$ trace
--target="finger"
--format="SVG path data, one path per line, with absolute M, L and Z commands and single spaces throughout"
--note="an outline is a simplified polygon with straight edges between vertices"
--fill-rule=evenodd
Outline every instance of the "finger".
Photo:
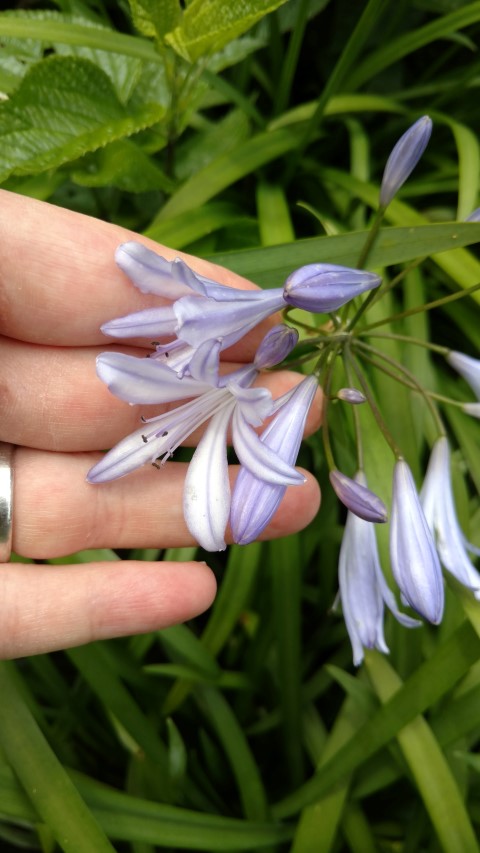
M 215 595 L 215 579 L 210 569 L 202 563 L 147 563 L 126 561 L 117 563 L 93 563 L 85 565 L 45 567 L 15 564 L 0 566 L 0 617 L 2 628 L 0 635 L 0 658 L 20 657 L 80 645 L 95 640 L 148 632 L 190 619 L 209 607 Z
M 182 508 L 183 489 L 187 464 L 169 462 L 160 470 L 148 466 L 114 482 L 98 485 L 86 484 L 85 476 L 92 463 L 98 459 L 98 454 L 83 454 L 71 455 L 18 448 L 15 456 L 13 526 L 13 550 L 26 557 L 45 559 L 67 555 L 86 548 L 108 547 L 119 548 L 152 547 L 175 547 L 196 544 L 185 526 Z M 306 484 L 288 488 L 278 512 L 261 538 L 275 538 L 300 530 L 315 516 L 319 505 L 319 488 L 314 478 L 305 471 Z M 239 469 L 234 467 L 232 478 Z
M 0 359 L 2 366 L 0 382 L 0 407 L 3 415 L 0 424 L 0 440 L 34 448 L 67 451 L 98 450 L 111 447 L 122 438 L 139 427 L 141 414 L 153 416 L 181 403 L 164 406 L 130 406 L 115 397 L 97 377 L 95 370 L 95 358 L 104 348 L 64 348 L 41 346 L 22 343 L 6 338 L 0 338 Z M 260 383 L 271 391 L 274 398 L 281 396 L 303 378 L 292 372 L 280 371 L 262 375 Z M 307 426 L 310 432 L 319 427 L 321 399 L 319 394 L 312 409 Z M 116 346 L 115 349 L 138 354 L 136 349 Z M 224 366 L 229 372 L 239 365 L 229 364 Z M 199 436 L 194 434 L 188 443 L 194 443 Z
M 250 289 L 252 284 L 221 267 L 167 248 L 118 226 L 5 191 L 0 192 L 0 333 L 22 340 L 63 346 L 100 344 L 105 338 L 100 331 L 100 325 L 108 320 L 162 302 L 157 298 L 143 295 L 115 265 L 114 250 L 125 241 L 138 240 L 166 258 L 184 257 L 195 270 L 223 284 Z M 250 349 L 258 344 L 260 332 L 251 337 Z

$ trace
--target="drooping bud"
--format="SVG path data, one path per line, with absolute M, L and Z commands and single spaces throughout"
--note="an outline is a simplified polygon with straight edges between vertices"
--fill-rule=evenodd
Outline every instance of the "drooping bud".
M 429 141 L 432 129 L 432 120 L 427 116 L 423 116 L 414 123 L 399 139 L 392 150 L 386 164 L 382 180 L 380 195 L 380 205 L 383 209 L 390 203 L 400 188 L 404 184 L 419 161 Z
M 279 324 L 270 330 L 264 337 L 257 350 L 254 360 L 255 367 L 259 370 L 269 368 L 283 361 L 293 349 L 298 341 L 298 332 L 295 330 L 283 324 Z
M 339 500 L 352 512 L 364 520 L 376 523 L 383 523 L 387 521 L 388 517 L 387 509 L 381 499 L 366 487 L 359 482 L 348 477 L 336 469 L 331 471 L 329 476 L 331 484 Z
M 441 568 L 433 537 L 420 502 L 411 471 L 406 462 L 402 459 L 396 462 L 394 473 L 390 537 L 390 554 L 393 575 L 405 601 L 417 612 L 433 624 L 439 624 L 443 615 L 444 599 L 444 589 Z
M 361 270 L 352 269 L 338 265 L 318 263 L 306 265 L 294 271 L 286 280 L 283 293 L 283 297 L 288 304 L 298 308 L 317 313 L 328 313 L 336 310 L 355 297 L 380 285 L 382 279 L 375 274 Z
M 353 405 L 357 405 L 366 402 L 366 397 L 362 392 L 355 388 L 342 388 L 336 394 L 337 398 L 343 401 Z

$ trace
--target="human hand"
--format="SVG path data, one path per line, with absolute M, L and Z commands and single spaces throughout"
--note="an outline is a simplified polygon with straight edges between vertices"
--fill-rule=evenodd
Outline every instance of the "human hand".
M 194 544 L 183 519 L 181 494 L 187 465 L 170 461 L 160 472 L 150 467 L 98 488 L 85 482 L 85 474 L 107 448 L 138 426 L 141 411 L 113 397 L 95 374 L 95 357 L 108 348 L 137 355 L 139 347 L 114 344 L 100 332 L 100 324 L 117 316 L 159 303 L 157 298 L 141 295 L 113 262 L 118 244 L 138 237 L 122 228 L 0 190 L 0 398 L 2 406 L 0 440 L 14 445 L 13 551 L 21 556 L 45 560 L 92 548 L 176 547 Z M 192 617 L 210 606 L 215 593 L 215 578 L 208 567 L 201 563 L 120 561 L 62 566 L 11 564 L 1 565 L 0 617 L 1 621 L 0 657 L 15 657 L 78 645 L 94 640 L 155 630 Z M 262 538 L 280 537 L 305 527 L 318 510 L 319 496 L 317 482 L 307 473 L 305 486 L 288 488 L 283 503 Z M 267 326 L 263 324 L 226 354 L 234 363 L 250 361 Z M 253 286 L 232 273 L 196 258 L 188 261 L 198 271 L 226 285 Z M 294 373 L 280 372 L 262 376 L 262 382 L 277 398 L 300 379 Z M 319 426 L 320 401 L 309 414 L 308 432 Z M 170 260 L 180 254 L 140 238 Z M 163 410 L 152 406 L 153 415 Z

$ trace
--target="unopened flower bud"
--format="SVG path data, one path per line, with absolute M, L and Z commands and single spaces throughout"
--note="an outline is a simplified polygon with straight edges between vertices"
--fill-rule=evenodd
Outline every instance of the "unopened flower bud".
M 432 129 L 432 120 L 427 116 L 423 116 L 414 123 L 401 137 L 393 148 L 385 166 L 380 193 L 380 206 L 384 208 L 390 203 L 400 188 L 408 178 L 420 159 L 429 141 Z
M 348 477 L 336 469 L 331 471 L 329 476 L 331 484 L 339 500 L 352 512 L 364 520 L 376 523 L 383 523 L 387 521 L 388 517 L 387 509 L 381 499 L 366 487 L 360 483 Z
M 254 360 L 254 365 L 259 370 L 272 367 L 285 359 L 295 346 L 298 340 L 298 335 L 297 331 L 283 324 L 279 324 L 270 330 L 264 337 L 257 350 Z
M 351 404 L 356 405 L 366 402 L 366 398 L 364 394 L 357 389 L 353 388 L 341 388 L 336 395 L 338 399 Z
M 358 295 L 379 286 L 381 282 L 381 278 L 375 274 L 361 270 L 352 269 L 337 265 L 319 263 L 306 265 L 294 271 L 286 280 L 283 295 L 285 300 L 288 304 L 298 308 L 317 313 L 328 313 L 336 310 Z

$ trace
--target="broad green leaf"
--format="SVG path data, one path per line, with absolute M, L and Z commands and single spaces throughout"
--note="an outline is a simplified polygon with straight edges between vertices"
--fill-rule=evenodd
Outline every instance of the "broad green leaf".
M 0 35 L 31 40 L 33 22 L 36 39 L 47 44 L 68 44 L 121 54 L 138 58 L 156 63 L 162 64 L 163 60 L 151 42 L 145 39 L 118 32 L 108 28 L 88 23 L 77 24 L 63 18 L 58 19 L 55 12 L 17 12 L 13 13 L 5 12 L 0 12 Z
M 295 268 L 309 263 L 320 262 L 334 263 L 354 267 L 369 232 L 363 231 L 339 235 L 308 238 L 284 245 L 220 253 L 211 255 L 209 259 L 255 281 L 263 287 L 278 287 Z M 368 265 L 371 270 L 435 254 L 435 260 L 446 262 L 446 250 L 477 243 L 480 239 L 480 225 L 472 223 L 449 223 L 430 225 L 414 225 L 410 227 L 387 227 L 381 229 L 379 237 L 369 258 Z M 478 263 L 472 258 L 473 266 Z
M 12 174 L 26 174 L 55 168 L 90 151 L 97 149 L 109 142 L 127 136 L 158 121 L 164 112 L 157 104 L 144 105 L 133 111 L 126 109 L 118 99 L 109 78 L 89 61 L 67 57 L 50 57 L 32 67 L 10 99 L 0 103 L 0 181 Z
M 130 8 L 134 25 L 142 35 L 158 39 L 162 37 L 176 26 L 181 16 L 181 9 L 180 0 L 129 0 Z
M 165 40 L 185 59 L 192 62 L 204 55 L 219 51 L 228 43 L 249 29 L 259 20 L 283 4 L 286 0 L 238 0 L 229 4 L 222 0 L 192 0 L 184 11 L 181 24 L 167 35 Z

